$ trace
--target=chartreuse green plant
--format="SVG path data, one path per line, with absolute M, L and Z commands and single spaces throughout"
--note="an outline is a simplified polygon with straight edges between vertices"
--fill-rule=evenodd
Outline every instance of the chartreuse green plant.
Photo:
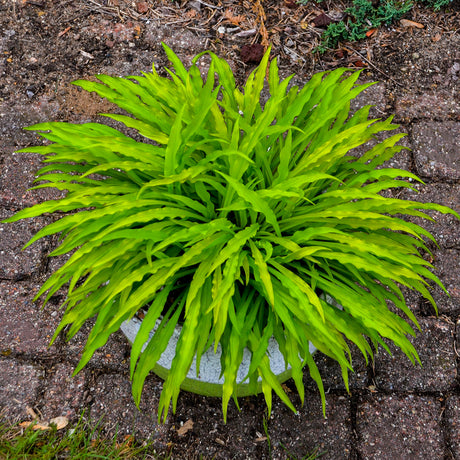
M 434 305 L 428 282 L 441 284 L 420 252 L 428 251 L 426 241 L 435 239 L 426 230 L 402 217 L 415 216 L 430 219 L 424 210 L 454 213 L 444 206 L 384 197 L 379 192 L 394 187 L 412 187 L 406 179 L 419 180 L 414 174 L 400 169 L 377 168 L 405 147 L 396 145 L 404 134 L 391 135 L 359 156 L 355 151 L 380 133 L 397 129 L 391 118 L 384 120 L 369 119 L 370 105 L 350 114 L 350 101 L 371 84 L 357 85 L 358 73 L 341 69 L 317 74 L 301 89 L 279 78 L 276 58 L 269 63 L 268 51 L 240 91 L 228 63 L 208 51 L 211 61 L 205 82 L 195 62 L 188 71 L 171 49 L 163 46 L 174 68 L 166 78 L 153 72 L 125 78 L 100 75 L 97 82 L 76 80 L 75 85 L 102 96 L 130 114 L 106 114 L 109 118 L 137 131 L 146 141 L 140 142 L 111 127 L 97 123 L 73 124 L 60 122 L 40 123 L 26 129 L 37 130 L 52 143 L 20 150 L 42 154 L 46 165 L 39 171 L 37 188 L 54 187 L 68 192 L 64 198 L 48 201 L 23 210 L 6 221 L 11 222 L 48 213 L 59 213 L 60 219 L 40 230 L 27 244 L 60 232 L 62 243 L 51 255 L 71 254 L 66 263 L 45 282 L 36 297 L 45 296 L 46 301 L 61 288 L 67 288 L 66 311 L 53 339 L 65 328 L 70 339 L 88 319 L 96 319 L 76 371 L 80 371 L 119 326 L 143 308 L 149 308 L 131 351 L 131 374 L 134 399 L 139 403 L 145 378 L 154 367 L 180 320 L 182 327 L 174 358 L 159 401 L 159 418 L 166 418 L 171 402 L 174 411 L 181 386 L 194 357 L 199 361 L 204 351 L 221 343 L 223 376 L 222 401 L 224 418 L 230 398 L 237 396 L 236 376 L 246 346 L 252 354 L 247 380 L 255 391 L 260 384 L 270 410 L 273 390 L 291 409 L 296 410 L 270 368 L 267 345 L 272 336 L 277 340 L 300 396 L 304 400 L 303 369 L 305 365 L 325 399 L 321 377 L 309 350 L 309 343 L 339 363 L 346 386 L 351 365 L 349 343 L 354 343 L 368 360 L 378 345 L 388 350 L 385 338 L 397 345 L 414 363 L 419 357 L 407 336 L 415 333 L 409 323 L 386 306 L 389 300 L 417 327 L 417 320 L 406 305 L 401 286 L 419 292 Z M 264 105 L 260 99 L 267 71 L 270 97 Z M 157 320 L 162 320 L 150 343 L 142 350 Z

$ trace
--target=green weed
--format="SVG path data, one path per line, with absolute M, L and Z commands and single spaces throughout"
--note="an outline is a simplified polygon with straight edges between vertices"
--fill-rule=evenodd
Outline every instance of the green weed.
M 59 431 L 53 425 L 51 430 L 33 430 L 33 424 L 24 429 L 17 424 L 12 425 L 5 422 L 0 423 L 0 459 L 5 460 L 44 460 L 67 459 L 75 460 L 82 459 L 108 459 L 112 460 L 121 459 L 149 459 L 158 458 L 154 453 L 149 443 L 139 444 L 130 436 L 120 441 L 116 433 L 114 437 L 109 438 L 103 434 L 101 424 L 89 421 L 82 415 L 79 420 L 73 427 L 69 426 Z
M 346 19 L 336 23 L 330 23 L 322 36 L 321 43 L 316 51 L 323 52 L 328 49 L 336 49 L 339 43 L 344 41 L 353 42 L 358 41 L 365 38 L 368 31 L 382 25 L 389 25 L 393 24 L 413 9 L 416 0 L 380 0 L 375 7 L 375 2 L 368 0 L 353 0 L 352 6 L 345 10 L 346 15 Z M 442 8 L 449 6 L 452 0 L 420 0 L 419 3 L 423 3 L 437 11 Z M 307 4 L 310 0 L 300 0 L 299 3 L 303 4 Z

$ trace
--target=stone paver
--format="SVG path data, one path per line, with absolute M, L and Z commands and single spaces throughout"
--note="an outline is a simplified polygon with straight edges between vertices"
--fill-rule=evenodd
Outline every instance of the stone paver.
M 113 427 L 117 424 L 120 435 L 132 434 L 136 434 L 146 438 L 161 438 L 165 433 L 167 429 L 167 425 L 159 425 L 157 422 L 157 413 L 159 394 L 158 380 L 153 381 L 149 379 L 144 387 L 143 398 L 141 402 L 141 412 L 136 407 L 131 394 L 131 387 L 128 375 L 124 374 L 106 374 L 99 377 L 91 391 L 94 401 L 91 408 L 91 417 L 96 420 L 104 417 L 106 423 Z
M 446 408 L 447 442 L 449 450 L 454 459 L 459 460 L 460 458 L 460 396 L 456 395 L 448 398 L 446 402 Z
M 48 310 L 42 310 L 38 304 L 33 302 L 33 298 L 38 291 L 39 285 L 28 282 L 22 283 L 0 282 L 0 351 L 7 353 L 11 353 L 42 354 L 46 355 L 55 354 L 57 351 L 56 346 L 48 350 L 48 346 L 58 324 L 58 320 L 57 315 L 53 316 Z
M 44 260 L 45 254 L 48 248 L 46 240 L 38 241 L 24 250 L 21 249 L 37 231 L 44 225 L 44 219 L 38 219 L 31 221 L 23 221 L 7 224 L 0 223 L 0 279 L 18 280 L 22 280 L 38 273 Z M 13 213 L 0 208 L 0 221 L 12 215 Z
M 57 199 L 65 195 L 56 189 L 46 188 L 34 190 L 27 190 L 37 184 L 33 183 L 36 173 L 39 169 L 41 164 L 41 155 L 32 153 L 15 153 L 13 147 L 10 146 L 5 149 L 5 157 L 1 171 L 0 178 L 0 204 L 8 208 L 15 209 L 21 209 L 51 199 Z
M 401 98 L 396 101 L 395 106 L 395 112 L 397 116 L 397 120 L 409 118 L 409 119 L 426 118 L 431 120 L 434 119 L 443 119 L 447 117 L 454 117 L 460 115 L 460 102 L 447 93 L 437 92 L 428 92 L 418 95 L 410 94 L 410 96 L 406 98 Z
M 27 364 L 22 364 L 13 360 L 0 357 L 0 419 L 3 417 L 11 422 L 21 419 L 28 419 L 27 411 L 27 407 L 32 407 L 36 401 L 40 385 L 44 375 L 43 371 L 40 367 Z
M 354 112 L 363 106 L 370 105 L 372 106 L 369 113 L 371 118 L 380 118 L 383 116 L 387 115 L 387 110 L 391 107 L 387 105 L 386 90 L 386 86 L 384 82 L 379 82 L 369 87 L 358 95 L 355 99 L 351 101 L 350 108 L 352 112 Z M 365 81 L 360 79 L 358 83 L 366 83 Z
M 96 350 L 88 365 L 98 369 L 107 368 L 121 372 L 129 372 L 129 364 L 130 348 L 129 344 L 122 333 L 118 331 L 111 335 L 104 346 Z M 90 332 L 93 322 L 89 322 L 83 325 L 79 332 L 72 338 L 65 343 L 65 353 L 70 361 L 77 363 L 85 346 L 88 335 Z
M 350 408 L 351 402 L 349 397 L 344 396 L 328 395 L 326 409 L 326 419 L 322 414 L 321 400 L 317 394 L 311 395 L 306 394 L 304 406 L 299 411 L 298 415 L 294 414 L 287 408 L 278 406 L 274 409 L 271 420 L 276 421 L 271 430 L 269 425 L 269 433 L 271 442 L 274 446 L 278 446 L 280 456 L 274 458 L 286 458 L 286 451 L 279 447 L 283 446 L 295 458 L 303 458 L 316 449 L 325 453 L 319 458 L 332 460 L 348 458 L 351 453 L 353 435 L 351 427 Z M 310 426 L 309 434 L 305 436 L 304 425 Z M 298 431 L 293 431 L 292 427 L 298 425 Z
M 375 362 L 375 382 L 378 389 L 389 391 L 406 391 L 410 392 L 427 391 L 448 391 L 456 385 L 457 372 L 456 357 L 454 346 L 454 335 L 455 325 L 439 319 L 431 318 L 420 318 L 419 322 L 422 329 L 422 334 L 417 330 L 417 337 L 410 339 L 419 354 L 422 365 L 413 365 L 402 351 L 391 345 L 392 357 L 380 347 Z
M 451 297 L 447 297 L 441 289 L 437 285 L 434 291 L 433 296 L 437 304 L 440 313 L 451 314 L 456 315 L 460 313 L 460 285 L 459 281 L 460 273 L 460 250 L 454 249 L 450 249 L 443 251 L 442 250 L 434 252 L 434 263 L 436 268 L 435 273 L 439 278 Z
M 425 212 L 435 220 L 435 222 L 419 218 L 413 218 L 410 220 L 419 225 L 421 225 L 433 235 L 441 248 L 448 249 L 455 248 L 460 248 L 460 222 L 453 214 L 443 214 L 439 212 L 429 210 Z M 445 184 L 441 183 L 431 184 L 429 183 L 425 185 L 417 184 L 414 187 L 419 191 L 408 190 L 403 193 L 401 197 L 410 200 L 426 203 L 437 203 L 448 207 L 460 214 L 460 185 L 456 184 Z
M 377 460 L 406 460 L 423 459 L 440 460 L 444 458 L 444 442 L 441 427 L 441 418 L 442 410 L 441 403 L 438 398 L 412 395 L 404 396 L 384 396 L 365 398 L 359 402 L 357 410 L 357 431 L 359 442 L 358 449 L 362 459 Z
M 43 419 L 47 420 L 59 416 L 63 416 L 73 420 L 77 419 L 81 410 L 85 402 L 85 384 L 88 382 L 87 371 L 82 371 L 74 377 L 72 377 L 73 367 L 64 363 L 58 363 L 50 369 L 47 381 L 48 383 L 45 388 L 43 394 L 43 399 L 40 410 Z
M 342 376 L 339 364 L 334 360 L 321 353 L 315 353 L 314 358 L 323 381 L 325 391 L 336 390 L 344 390 L 346 389 Z M 348 372 L 348 378 L 349 388 L 351 391 L 356 390 L 361 390 L 365 389 L 368 383 L 368 368 L 364 357 L 356 346 L 350 346 L 352 357 L 352 364 L 354 372 Z M 310 376 L 307 370 L 304 375 L 304 383 L 306 387 L 312 391 L 317 391 L 317 384 Z
M 415 123 L 412 127 L 412 142 L 416 168 L 417 172 L 420 176 L 434 180 L 458 181 L 460 178 L 460 122 L 450 121 L 439 122 L 425 121 Z

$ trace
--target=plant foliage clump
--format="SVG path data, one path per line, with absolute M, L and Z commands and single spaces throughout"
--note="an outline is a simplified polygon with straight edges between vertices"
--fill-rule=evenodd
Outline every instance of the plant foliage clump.
M 370 105 L 350 114 L 350 101 L 371 84 L 357 85 L 358 73 L 341 69 L 317 74 L 301 89 L 279 78 L 276 58 L 269 63 L 269 51 L 240 91 L 228 64 L 213 54 L 205 82 L 195 64 L 201 55 L 196 56 L 189 71 L 167 46 L 163 46 L 174 68 L 166 79 L 153 72 L 126 78 L 98 75 L 99 82 L 75 81 L 76 85 L 111 101 L 131 115 L 109 114 L 105 115 L 135 130 L 147 140 L 141 143 L 104 124 L 41 123 L 26 129 L 38 130 L 51 144 L 21 149 L 42 154 L 46 164 L 39 172 L 37 188 L 52 187 L 67 191 L 66 198 L 48 201 L 18 212 L 9 222 L 50 213 L 67 213 L 41 230 L 26 245 L 58 232 L 63 240 L 52 256 L 70 253 L 68 261 L 45 282 L 37 296 L 46 295 L 46 301 L 60 288 L 67 287 L 66 311 L 53 339 L 65 328 L 70 339 L 86 321 L 96 318 L 76 372 L 82 369 L 101 345 L 141 308 L 149 308 L 131 350 L 131 373 L 135 401 L 139 403 L 145 378 L 154 367 L 180 319 L 182 327 L 174 358 L 160 398 L 159 415 L 166 417 L 171 401 L 174 411 L 180 388 L 195 355 L 199 361 L 204 351 L 221 344 L 224 382 L 222 390 L 224 418 L 229 400 L 238 394 L 236 378 L 245 347 L 252 353 L 247 379 L 255 391 L 260 384 L 270 409 L 273 390 L 291 409 L 296 410 L 270 368 L 267 347 L 270 337 L 275 337 L 303 401 L 303 369 L 305 365 L 325 398 L 320 374 L 309 350 L 309 342 L 340 364 L 346 386 L 352 365 L 348 343 L 353 342 L 368 360 L 378 344 L 389 350 L 383 338 L 394 342 L 414 362 L 419 356 L 406 335 L 415 333 L 407 321 L 387 308 L 389 300 L 417 326 L 417 320 L 406 305 L 401 286 L 417 291 L 434 304 L 427 281 L 441 284 L 419 252 L 428 250 L 423 238 L 434 239 L 424 228 L 401 218 L 405 215 L 429 218 L 422 210 L 453 211 L 438 205 L 383 197 L 379 192 L 394 187 L 412 187 L 405 179 L 420 180 L 408 171 L 377 168 L 405 147 L 396 145 L 404 134 L 395 134 L 367 149 L 361 157 L 355 150 L 379 134 L 398 128 L 391 120 L 369 119 Z M 260 100 L 267 70 L 270 97 L 264 106 Z M 147 337 L 159 319 L 161 323 L 150 342 Z
M 344 41 L 354 42 L 366 38 L 366 33 L 370 30 L 378 27 L 382 25 L 390 25 L 394 23 L 411 11 L 416 0 L 382 0 L 375 6 L 375 2 L 368 0 L 353 0 L 351 7 L 345 9 L 346 18 L 338 22 L 329 24 L 326 30 L 321 37 L 321 43 L 317 50 L 323 52 L 327 49 L 335 49 L 339 42 Z M 451 2 L 451 0 L 422 0 L 418 3 L 425 3 L 428 7 L 433 7 L 436 11 L 443 7 L 447 7 Z M 299 3 L 303 4 L 307 4 L 310 0 L 300 0 Z

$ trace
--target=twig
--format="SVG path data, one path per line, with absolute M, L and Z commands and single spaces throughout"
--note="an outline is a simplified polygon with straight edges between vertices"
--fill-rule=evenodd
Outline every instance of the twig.
M 370 60 L 357 51 L 352 49 L 349 49 L 345 47 L 342 48 L 351 53 L 355 53 L 359 56 L 373 68 L 382 74 L 397 85 L 401 87 L 405 86 L 395 80 L 390 76 L 386 73 L 373 64 Z
M 212 9 L 222 9 L 222 6 L 217 6 L 210 4 L 207 3 L 201 0 L 194 0 L 201 4 L 206 6 Z

